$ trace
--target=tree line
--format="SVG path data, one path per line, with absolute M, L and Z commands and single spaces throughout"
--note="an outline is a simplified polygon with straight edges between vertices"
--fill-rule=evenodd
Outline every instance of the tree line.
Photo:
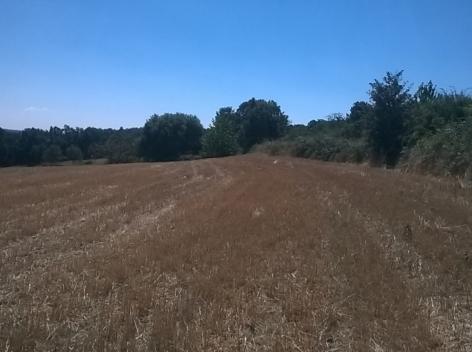
M 279 140 L 262 144 L 258 149 L 272 154 L 288 154 L 293 156 L 318 159 L 329 161 L 354 162 L 368 162 L 375 166 L 398 167 L 416 171 L 447 175 L 464 175 L 472 179 L 472 96 L 465 92 L 449 91 L 438 89 L 431 81 L 420 84 L 416 90 L 412 91 L 411 86 L 403 77 L 403 71 L 393 73 L 388 73 L 381 79 L 370 82 L 369 101 L 356 101 L 347 114 L 333 114 L 323 119 L 312 120 L 306 125 L 295 125 L 289 126 L 288 132 Z
M 141 129 L 137 128 L 125 129 L 121 128 L 117 130 L 112 129 L 86 128 L 73 128 L 67 125 L 62 128 L 52 127 L 48 130 L 30 128 L 20 131 L 5 130 L 0 128 L 0 166 L 21 165 L 36 165 L 44 163 L 52 164 L 68 160 L 78 162 L 83 160 L 106 159 L 112 162 L 128 162 L 136 160 L 137 145 L 141 135 Z
M 48 130 L 31 128 L 20 131 L 0 129 L 0 166 L 21 165 L 55 164 L 66 161 L 80 162 L 84 160 L 104 159 L 112 163 L 141 161 L 161 161 L 178 160 L 199 157 L 207 157 L 224 156 L 248 151 L 255 144 L 267 140 L 273 140 L 283 136 L 288 126 L 288 118 L 274 101 L 256 100 L 254 98 L 241 104 L 237 111 L 229 107 L 220 109 L 214 119 L 211 127 L 205 130 L 197 116 L 180 113 L 153 115 L 146 121 L 144 127 L 124 129 L 72 128 L 66 125 L 62 128 L 52 127 Z
M 289 119 L 276 102 L 252 98 L 242 103 L 237 109 L 226 107 L 219 109 L 209 128 L 205 129 L 196 116 L 182 113 L 152 115 L 141 128 L 122 129 L 73 128 L 66 126 L 62 128 L 52 127 L 48 130 L 28 129 L 21 131 L 0 130 L 0 165 L 35 165 L 43 163 L 55 163 L 67 160 L 77 161 L 102 158 L 112 162 L 155 161 L 179 160 L 200 157 L 219 157 L 257 150 L 274 154 L 283 154 L 331 161 L 368 162 L 375 165 L 396 166 L 442 174 L 458 175 L 472 173 L 472 97 L 464 92 L 439 90 L 432 82 L 423 83 L 413 92 L 409 83 L 404 80 L 402 72 L 388 73 L 381 79 L 370 83 L 369 100 L 355 102 L 347 114 L 332 114 L 325 118 L 312 120 L 306 125 L 290 124 Z

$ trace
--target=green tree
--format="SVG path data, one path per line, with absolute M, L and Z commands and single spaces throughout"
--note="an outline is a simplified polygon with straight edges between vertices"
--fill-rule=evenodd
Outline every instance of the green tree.
M 42 159 L 43 151 L 47 148 L 48 144 L 48 133 L 39 129 L 30 128 L 32 129 L 26 129 L 21 132 L 18 141 L 18 148 L 16 154 L 16 163 L 21 164 L 35 165 L 40 163 Z
M 260 143 L 266 140 L 273 140 L 283 136 L 287 129 L 288 125 L 288 116 L 283 113 L 279 105 L 275 102 L 271 100 L 267 101 L 265 100 L 252 98 L 248 101 L 242 103 L 239 107 L 236 113 L 239 115 L 239 123 L 241 124 L 240 143 L 244 151 L 248 151 L 255 144 Z
M 60 161 L 64 159 L 64 157 L 61 149 L 58 145 L 54 144 L 52 144 L 44 150 L 42 157 L 42 161 L 50 163 L 55 163 Z
M 7 148 L 8 148 L 6 139 L 6 135 L 5 131 L 1 128 L 0 129 L 0 166 L 3 166 L 8 165 L 8 155 Z
M 384 163 L 390 167 L 394 166 L 398 161 L 401 154 L 405 129 L 405 121 L 408 115 L 408 110 L 411 99 L 408 88 L 402 77 L 403 71 L 395 73 L 388 72 L 382 81 L 376 80 L 370 84 L 371 88 L 370 95 L 373 105 L 373 119 L 372 123 L 369 127 L 369 144 L 371 151 L 371 158 L 374 163 Z
M 107 158 L 110 163 L 127 163 L 135 161 L 138 159 L 137 154 L 137 147 L 138 141 L 136 137 L 131 134 L 115 133 L 109 137 L 105 145 L 106 155 Z
M 68 160 L 77 161 L 79 161 L 83 159 L 83 155 L 81 150 L 78 146 L 74 145 L 70 145 L 66 150 L 66 156 Z
M 208 157 L 219 157 L 237 154 L 240 149 L 238 142 L 240 131 L 240 126 L 239 117 L 231 107 L 226 107 L 219 110 L 214 118 L 210 127 L 205 133 L 202 140 L 202 155 Z
M 346 120 L 347 122 L 347 128 L 346 126 L 345 136 L 349 138 L 360 138 L 364 137 L 365 133 L 368 129 L 373 117 L 373 109 L 372 105 L 367 102 L 363 101 L 356 101 L 352 106 Z
M 197 116 L 178 113 L 173 114 L 153 115 L 146 123 L 143 130 L 143 134 L 139 149 L 142 156 L 147 160 L 162 161 L 178 159 L 181 155 L 190 154 L 196 154 L 200 151 L 201 145 L 201 140 L 204 130 Z
M 373 108 L 372 105 L 367 102 L 363 101 L 358 101 L 353 104 L 347 117 L 347 120 L 352 122 L 359 121 L 371 118 Z

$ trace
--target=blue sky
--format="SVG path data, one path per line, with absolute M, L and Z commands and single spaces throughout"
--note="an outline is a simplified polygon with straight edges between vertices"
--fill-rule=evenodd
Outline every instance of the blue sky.
M 472 0 L 326 0 L 322 1 L 280 0 L 170 0 L 166 1 L 150 0 L 123 1 L 115 0 L 0 0 L 0 126 L 5 128 L 46 127 L 53 125 L 112 127 L 142 126 L 151 113 L 177 112 L 194 113 L 207 125 L 220 107 L 237 105 L 251 97 L 272 99 L 278 102 L 294 123 L 302 123 L 336 112 L 346 113 L 354 101 L 367 99 L 368 83 L 383 76 L 385 72 L 404 69 L 407 80 L 416 83 L 429 80 L 444 88 L 468 89 L 472 87 Z

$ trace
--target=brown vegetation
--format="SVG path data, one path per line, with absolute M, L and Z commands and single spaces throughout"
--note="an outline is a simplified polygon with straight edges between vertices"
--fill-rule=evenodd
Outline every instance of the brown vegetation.
M 0 169 L 0 351 L 98 350 L 159 351 L 350 351 L 470 351 L 472 347 L 471 281 L 472 259 L 472 191 L 454 180 L 403 174 L 394 171 L 289 158 L 253 155 L 228 158 L 169 163 Z

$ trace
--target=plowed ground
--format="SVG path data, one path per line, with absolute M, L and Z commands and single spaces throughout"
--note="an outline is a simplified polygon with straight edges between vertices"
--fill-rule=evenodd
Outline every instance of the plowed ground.
M 0 170 L 0 351 L 64 351 L 68 350 L 91 351 L 421 351 L 472 351 L 472 192 L 453 179 L 438 179 L 366 167 L 254 155 L 186 162 L 91 166 L 10 168 Z

